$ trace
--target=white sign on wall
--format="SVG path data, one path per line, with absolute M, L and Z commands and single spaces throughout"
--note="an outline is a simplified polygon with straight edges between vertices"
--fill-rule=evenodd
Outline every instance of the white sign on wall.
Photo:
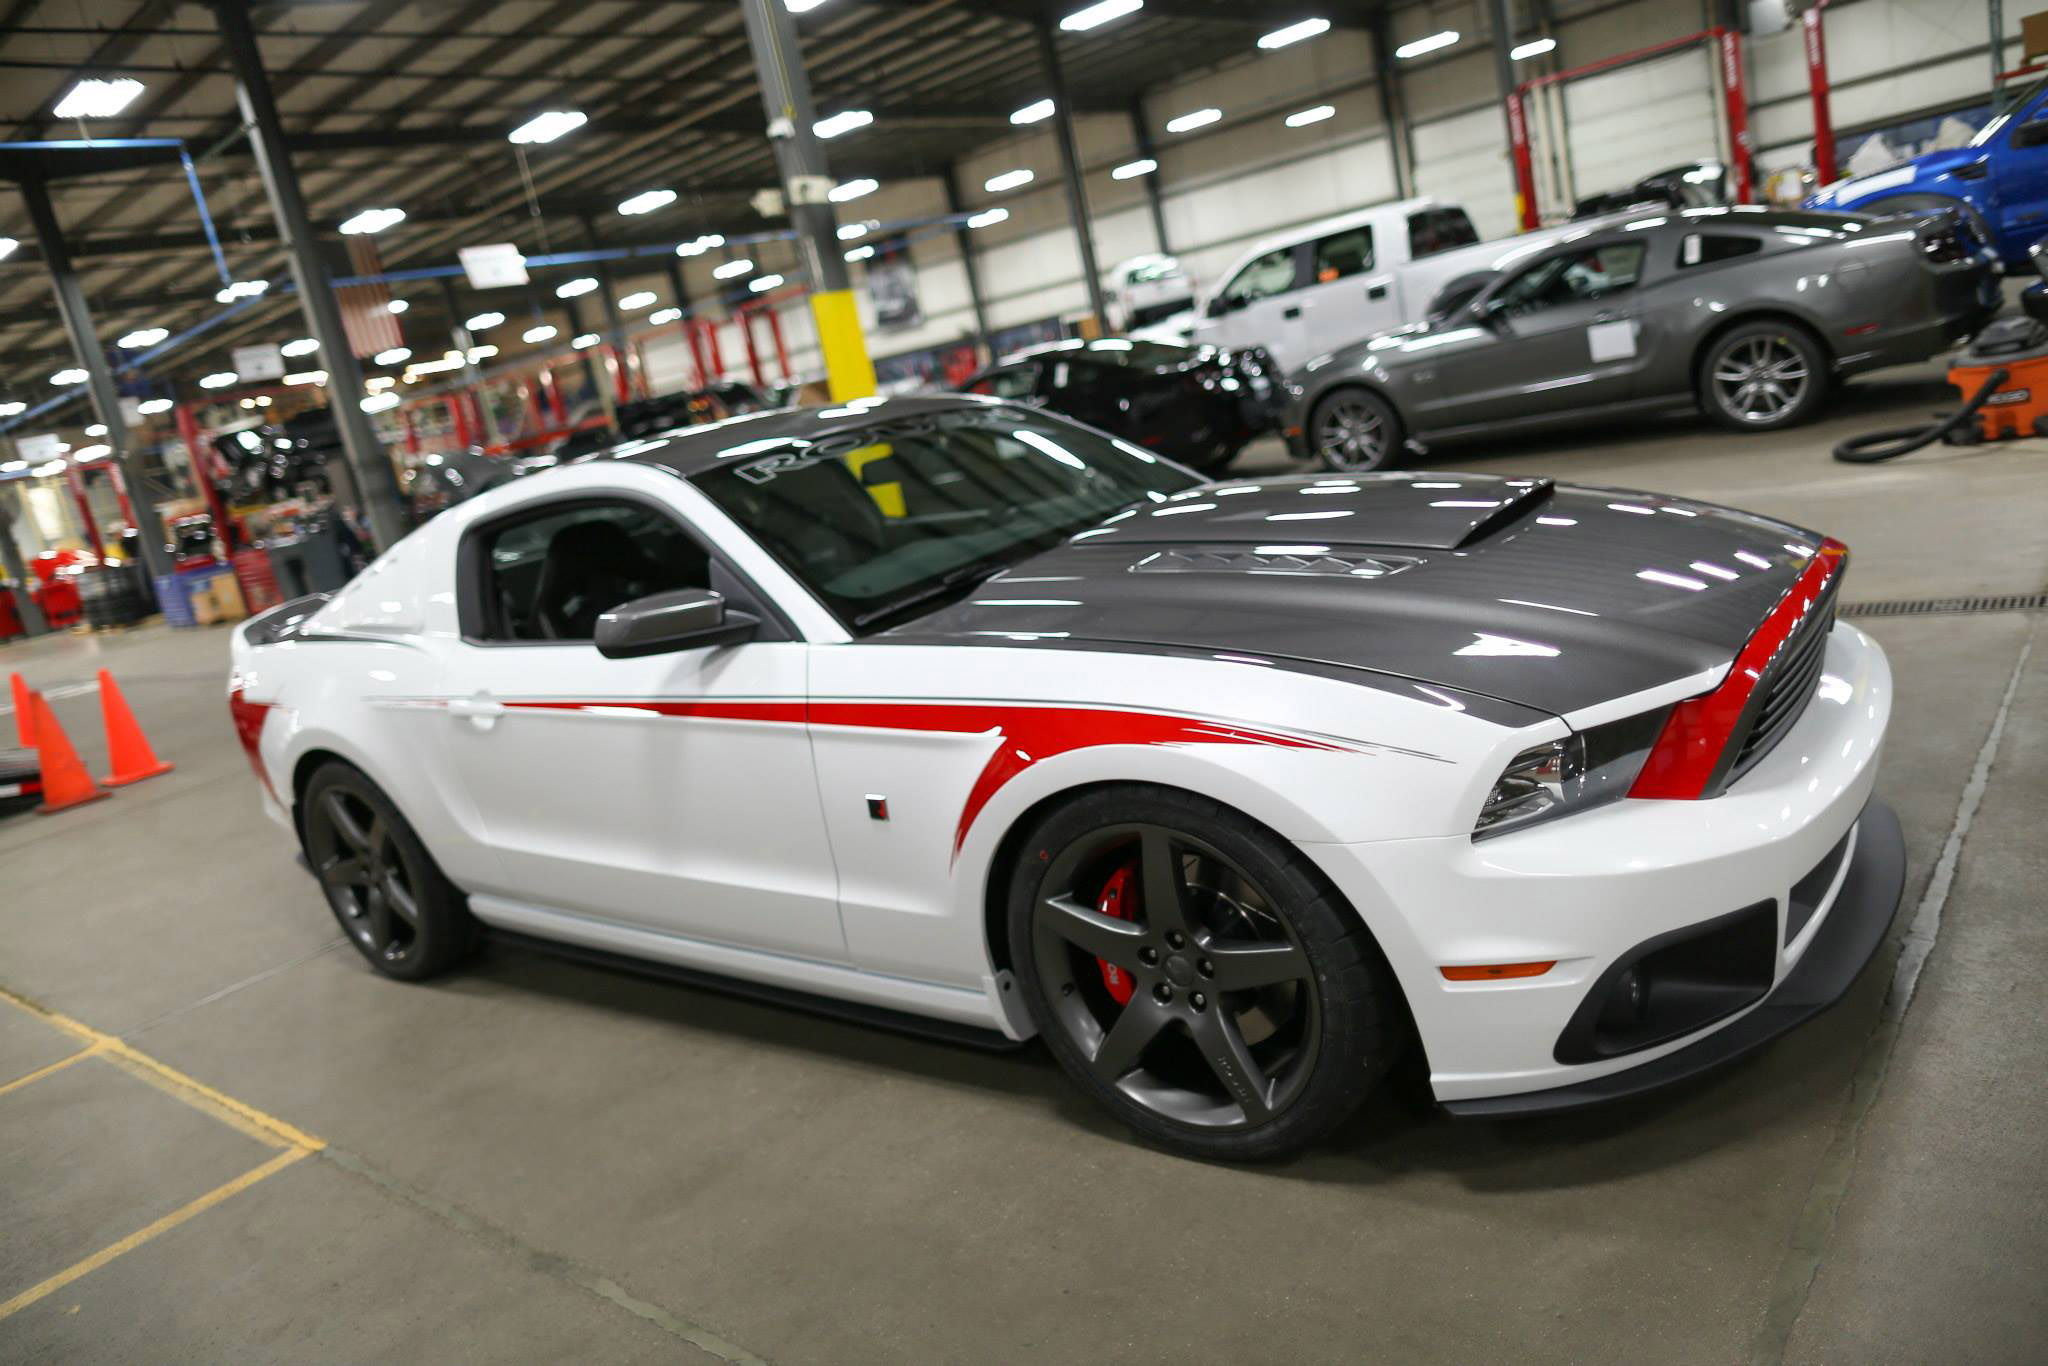
M 39 433 L 14 438 L 19 458 L 35 464 L 57 458 L 62 455 L 64 444 L 57 433 Z
M 478 289 L 492 289 L 523 285 L 529 282 L 523 255 L 515 244 L 500 243 L 461 247 L 458 254 L 471 287 Z
M 242 381 L 278 380 L 285 375 L 285 367 L 280 347 L 274 343 L 233 348 L 233 368 Z

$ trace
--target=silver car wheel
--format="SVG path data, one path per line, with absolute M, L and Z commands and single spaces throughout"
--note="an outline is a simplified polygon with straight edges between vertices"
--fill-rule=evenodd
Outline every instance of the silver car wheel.
M 1716 400 L 1728 415 L 1746 424 L 1771 425 L 1781 421 L 1800 405 L 1812 380 L 1808 364 L 1798 348 L 1784 336 L 1752 336 L 1738 342 L 1718 356 L 1713 367 L 1713 387 Z
M 1326 406 L 1320 415 L 1316 435 L 1316 452 L 1333 469 L 1374 469 L 1385 459 L 1386 429 L 1380 414 L 1368 403 L 1356 398 L 1340 398 Z

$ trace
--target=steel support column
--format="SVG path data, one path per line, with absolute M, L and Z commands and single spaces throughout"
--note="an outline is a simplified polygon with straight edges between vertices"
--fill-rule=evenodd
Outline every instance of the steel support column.
M 1132 101 L 1130 115 L 1135 149 L 1140 159 L 1153 161 L 1155 169 L 1141 177 L 1146 195 L 1148 208 L 1160 254 L 1171 254 L 1159 177 L 1157 149 L 1149 130 L 1143 98 L 1139 96 Z
M 152 578 L 172 573 L 165 532 L 153 504 L 148 500 L 141 452 L 132 450 L 110 364 L 102 347 L 45 182 L 29 179 L 18 186 L 29 213 L 57 301 L 57 305 L 78 363 L 88 373 L 88 390 L 94 412 L 107 429 L 106 440 L 137 493 L 136 526 L 145 568 Z
M 954 217 L 953 230 L 956 245 L 960 253 L 971 302 L 977 348 L 992 359 L 992 337 L 978 263 L 972 240 L 972 233 L 958 217 L 966 211 L 959 191 L 957 171 L 949 162 L 943 170 L 943 185 L 948 213 Z
M 813 129 L 816 117 L 795 23 L 782 0 L 742 0 L 744 21 L 787 207 L 811 279 L 811 306 L 832 396 L 837 403 L 874 394 L 877 385 L 859 322 L 857 305 L 837 235 L 837 217 L 828 195 L 832 182 L 823 148 Z
M 13 490 L 26 484 L 27 480 L 10 480 L 0 484 L 0 569 L 14 584 L 14 601 L 26 638 L 47 634 L 49 627 L 30 591 L 33 582 L 14 535 L 13 524 L 17 516 L 26 515 L 26 509 Z
M 387 549 L 405 534 L 407 528 L 396 472 L 360 403 L 364 394 L 362 369 L 350 346 L 328 269 L 321 257 L 298 180 L 288 154 L 277 105 L 255 35 L 247 0 L 212 0 L 222 40 L 236 78 L 237 103 L 290 266 L 304 315 L 327 368 L 329 404 L 377 549 Z
M 1083 180 L 1083 167 L 1072 122 L 1070 102 L 1057 49 L 1057 29 L 1050 23 L 1039 23 L 1037 30 L 1043 72 L 1054 106 L 1054 130 L 1059 150 L 1071 223 L 1077 242 L 1091 311 L 1099 329 L 1108 327 L 1107 311 Z
M 1389 141 L 1397 198 L 1407 198 L 1415 195 L 1415 174 L 1412 136 L 1396 62 L 1392 54 L 1394 45 L 1384 10 L 1373 15 L 1371 31 L 1375 63 L 1375 83 L 1380 114 Z

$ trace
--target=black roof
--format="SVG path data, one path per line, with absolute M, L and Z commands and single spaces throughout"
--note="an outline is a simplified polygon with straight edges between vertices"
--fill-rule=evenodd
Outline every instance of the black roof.
M 692 477 L 736 456 L 769 454 L 779 444 L 805 443 L 865 426 L 989 405 L 995 401 L 962 395 L 918 395 L 893 398 L 859 400 L 847 405 L 777 409 L 731 417 L 713 423 L 685 426 L 619 442 L 606 449 L 577 458 L 575 464 L 610 459 L 629 460 L 663 469 L 682 477 Z

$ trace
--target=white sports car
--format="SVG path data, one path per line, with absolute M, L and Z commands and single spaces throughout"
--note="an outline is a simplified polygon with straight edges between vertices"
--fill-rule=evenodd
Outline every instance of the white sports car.
M 1832 611 L 1847 557 L 1840 544 L 1762 517 L 1660 496 L 1462 474 L 1215 481 L 1031 407 L 932 397 L 762 414 L 645 440 L 490 491 L 433 519 L 334 596 L 286 604 L 236 632 L 230 706 L 272 815 L 296 834 L 339 922 L 377 971 L 416 980 L 455 964 L 487 930 L 576 954 L 971 1041 L 1043 1040 L 1075 1082 L 1149 1139 L 1204 1157 L 1273 1156 L 1325 1135 L 1418 1043 L 1437 1099 L 1460 1114 L 1507 1115 L 1595 1103 L 1689 1076 L 1753 1048 L 1835 1001 L 1873 953 L 1895 911 L 1904 872 L 1897 819 L 1870 798 L 1891 702 L 1882 650 Z

